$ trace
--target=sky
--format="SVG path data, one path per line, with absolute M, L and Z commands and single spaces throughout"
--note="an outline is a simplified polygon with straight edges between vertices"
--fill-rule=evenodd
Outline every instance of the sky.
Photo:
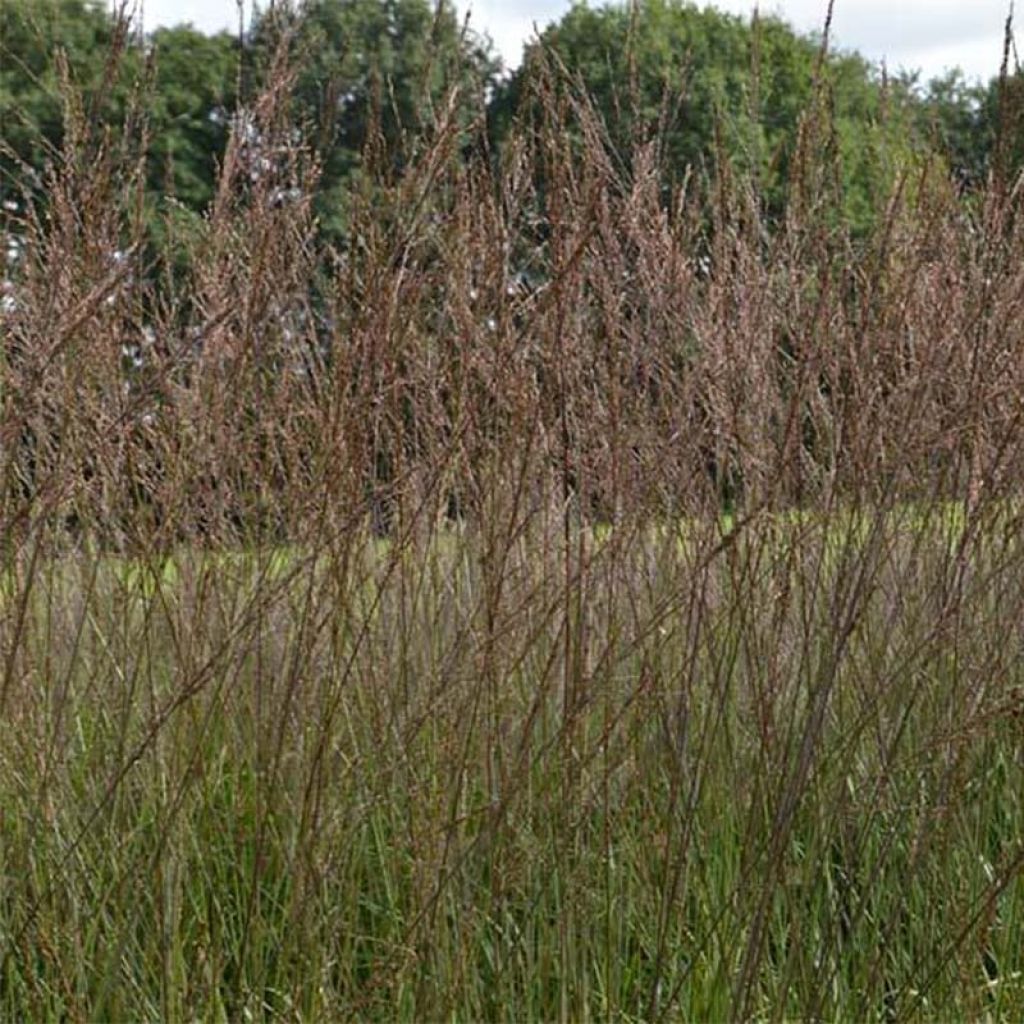
M 844 49 L 856 49 L 872 61 L 885 61 L 890 70 L 920 70 L 924 81 L 958 65 L 968 77 L 986 80 L 998 73 L 1002 55 L 1003 29 L 1011 0 L 836 0 L 832 28 L 834 45 Z M 470 25 L 489 35 L 510 69 L 520 63 L 523 45 L 534 33 L 534 25 L 541 29 L 569 9 L 569 0 L 454 0 L 461 12 L 470 11 Z M 250 0 L 136 0 L 142 3 L 146 30 L 187 21 L 206 32 L 227 28 L 238 30 L 240 1 L 247 20 L 251 5 Z M 761 0 L 760 11 L 781 16 L 800 31 L 821 30 L 828 0 Z M 718 0 L 708 5 L 748 17 L 754 7 L 754 0 Z M 1018 55 L 1024 60 L 1024 33 L 1018 25 L 1016 33 Z M 1018 18 L 1024 23 L 1024 4 L 1018 0 Z M 597 7 L 601 0 L 590 0 Z

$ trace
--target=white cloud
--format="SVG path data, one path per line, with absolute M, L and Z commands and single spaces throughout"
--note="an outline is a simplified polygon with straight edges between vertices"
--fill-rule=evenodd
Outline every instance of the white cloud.
M 921 68 L 926 79 L 958 64 L 969 76 L 987 78 L 998 73 L 1002 52 L 1003 29 L 1010 0 L 836 0 L 832 27 L 834 43 L 845 49 L 857 49 L 873 61 L 885 60 L 891 68 Z M 569 0 L 456 0 L 461 11 L 471 10 L 471 26 L 490 35 L 508 66 L 515 66 L 521 58 L 523 42 L 532 36 L 534 23 L 541 29 L 569 9 Z M 146 27 L 189 21 L 203 31 L 238 28 L 238 0 L 143 0 Z M 765 0 L 760 5 L 762 12 L 778 14 L 803 32 L 822 29 L 827 0 Z M 754 8 L 754 0 L 716 0 L 713 7 L 748 16 Z M 243 0 L 247 20 L 251 10 L 252 0 Z M 1024 57 L 1024 41 L 1019 47 Z M 1023 39 L 1018 27 L 1018 42 Z
M 203 32 L 211 33 L 223 30 L 236 31 L 239 23 L 239 12 L 236 0 L 134 0 L 137 9 L 142 11 L 146 30 L 150 30 L 156 27 L 189 23 Z M 250 0 L 244 0 L 243 13 L 247 24 L 252 6 Z
M 998 73 L 1002 54 L 1003 34 L 1009 0 L 835 0 L 831 32 L 832 43 L 842 49 L 856 49 L 872 61 L 885 61 L 890 68 L 921 69 L 926 80 L 949 67 L 958 65 L 968 76 L 987 78 Z M 820 31 L 824 25 L 827 3 L 823 0 L 767 0 L 760 4 L 761 12 L 778 14 L 802 31 Z M 717 0 L 714 6 L 748 16 L 755 6 L 752 0 Z

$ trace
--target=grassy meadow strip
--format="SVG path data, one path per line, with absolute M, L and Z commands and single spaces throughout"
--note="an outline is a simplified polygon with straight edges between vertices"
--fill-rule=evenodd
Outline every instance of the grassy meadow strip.
M 571 570 L 584 602 L 565 602 L 564 550 L 533 535 L 506 553 L 496 602 L 486 537 L 472 527 L 436 533 L 414 557 L 396 560 L 367 533 L 353 551 L 312 558 L 201 556 L 146 580 L 143 567 L 91 560 L 38 581 L 4 718 L 3 835 L 6 1013 L 30 1007 L 40 1016 L 392 1016 L 654 1018 L 665 1004 L 687 1019 L 730 1017 L 741 995 L 753 1016 L 801 1016 L 809 1006 L 839 1017 L 928 1016 L 951 1006 L 966 1016 L 1012 1017 L 1024 998 L 1014 962 L 1024 934 L 1019 887 L 1006 881 L 1021 855 L 1024 797 L 1021 787 L 1021 539 L 971 545 L 967 574 L 948 543 L 949 511 L 934 513 L 859 519 L 845 547 L 801 515 L 716 551 L 717 526 L 685 545 L 648 530 L 624 546 L 609 537 Z

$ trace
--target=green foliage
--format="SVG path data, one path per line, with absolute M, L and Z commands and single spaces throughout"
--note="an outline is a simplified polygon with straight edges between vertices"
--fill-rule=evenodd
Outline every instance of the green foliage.
M 907 91 L 893 86 L 886 93 L 872 67 L 856 54 L 828 55 L 817 83 L 820 40 L 798 34 L 776 17 L 744 19 L 680 0 L 646 0 L 633 9 L 620 4 L 594 8 L 578 3 L 529 50 L 523 68 L 509 79 L 494 100 L 492 116 L 500 137 L 524 99 L 532 65 L 541 51 L 550 54 L 594 100 L 605 119 L 612 149 L 626 163 L 636 142 L 653 138 L 668 119 L 661 158 L 665 178 L 678 181 L 689 167 L 712 167 L 724 156 L 732 168 L 754 174 L 770 211 L 782 211 L 803 120 L 818 101 L 821 115 L 809 128 L 820 134 L 813 142 L 832 148 L 840 169 L 843 211 L 857 227 L 865 225 L 893 169 L 907 153 L 902 125 Z
M 1018 967 L 1024 924 L 1021 880 L 1024 797 L 1019 782 L 1022 665 L 998 638 L 1020 607 L 1020 589 L 994 594 L 989 575 L 1021 564 L 1021 538 L 992 527 L 963 536 L 974 569 L 955 599 L 960 631 L 935 627 L 937 595 L 914 581 L 940 574 L 949 557 L 948 512 L 939 506 L 907 517 L 865 508 L 861 531 L 837 513 L 756 526 L 727 554 L 704 560 L 714 524 L 689 524 L 690 544 L 626 529 L 578 568 L 592 594 L 579 621 L 557 587 L 560 553 L 531 528 L 501 544 L 498 570 L 484 533 L 438 534 L 395 555 L 367 538 L 341 537 L 339 548 L 294 552 L 272 573 L 269 553 L 227 558 L 182 548 L 167 567 L 82 555 L 20 575 L 0 614 L 23 607 L 0 727 L 0 1015 L 3 1019 L 332 1020 L 814 1020 L 1021 1019 L 1024 989 Z M 573 632 L 585 656 L 574 670 L 583 699 L 570 712 L 562 702 L 561 631 L 534 622 L 543 613 Z
M 976 190 L 994 170 L 1010 180 L 1024 167 L 1024 73 L 1019 69 L 1008 74 L 1004 80 L 997 75 L 986 84 L 967 80 L 959 69 L 953 69 L 944 75 L 930 81 L 920 100 L 918 113 L 921 129 L 947 161 L 956 179 L 963 188 Z
M 208 37 L 187 25 L 153 32 L 151 43 L 155 58 L 155 81 L 150 109 L 151 125 L 149 184 L 153 192 L 172 196 L 194 210 L 202 210 L 212 200 L 218 160 L 225 150 L 231 113 L 237 102 L 238 41 L 227 32 Z
M 119 137 L 133 93 L 141 89 L 147 125 L 147 185 L 151 203 L 169 195 L 198 212 L 212 199 L 218 160 L 225 148 L 230 112 L 236 104 L 237 41 L 226 33 L 209 37 L 189 27 L 157 30 L 149 39 L 148 53 L 141 48 L 128 23 L 115 20 L 104 5 L 83 0 L 8 0 L 0 10 L 0 118 L 4 125 L 4 146 L 1 157 L 5 189 L 13 189 L 58 155 L 68 127 L 67 93 L 55 55 L 61 53 L 67 62 L 69 88 L 84 99 L 83 112 L 98 142 L 103 140 L 103 129 Z
M 259 11 L 249 37 L 241 42 L 226 32 L 209 37 L 187 26 L 157 30 L 149 39 L 153 67 L 146 73 L 145 55 L 103 4 L 89 0 L 6 0 L 0 11 L 0 119 L 4 123 L 0 192 L 7 195 L 28 171 L 38 174 L 63 139 L 64 113 L 57 51 L 66 55 L 69 78 L 87 99 L 87 116 L 118 130 L 133 87 L 144 81 L 149 125 L 147 184 L 152 209 L 161 196 L 172 196 L 185 209 L 200 213 L 213 198 L 217 171 L 237 103 L 262 87 L 283 32 L 296 68 L 295 113 L 319 153 L 322 171 L 315 209 L 329 238 L 343 239 L 354 188 L 364 188 L 370 178 L 401 173 L 457 88 L 458 118 L 465 126 L 483 110 L 487 96 L 494 140 L 500 144 L 529 92 L 528 83 L 541 50 L 554 58 L 593 99 L 606 124 L 614 156 L 627 167 L 637 144 L 661 134 L 660 164 L 666 183 L 679 180 L 688 168 L 713 169 L 724 156 L 732 168 L 754 176 L 769 214 L 780 215 L 798 175 L 799 139 L 831 156 L 835 165 L 836 207 L 859 231 L 874 217 L 894 175 L 924 152 L 939 150 L 961 180 L 978 184 L 997 160 L 998 124 L 1005 122 L 998 157 L 1008 178 L 1024 163 L 1021 72 L 985 85 L 968 83 L 958 71 L 935 80 L 921 93 L 907 75 L 883 85 L 875 69 L 857 54 L 830 54 L 818 74 L 820 39 L 798 34 L 776 16 L 749 21 L 681 0 L 647 0 L 636 7 L 576 5 L 528 51 L 523 67 L 502 82 L 489 41 L 460 26 L 453 6 L 421 0 L 316 0 Z M 118 71 L 108 57 L 120 50 Z
M 936 146 L 965 184 L 983 181 L 988 172 L 992 148 L 995 138 L 994 109 L 990 99 L 991 89 L 981 84 L 969 82 L 959 69 L 953 69 L 946 74 L 931 80 L 926 89 L 920 109 L 923 130 L 932 137 Z
M 1012 180 L 1024 170 L 1024 69 L 1018 67 L 1015 72 L 1007 75 L 1005 79 L 996 78 L 991 81 L 985 95 L 983 106 L 982 124 L 991 134 L 994 160 L 1005 179 Z
M 322 225 L 335 240 L 343 234 L 349 191 L 362 172 L 387 175 L 400 171 L 416 150 L 416 138 L 435 126 L 454 89 L 462 123 L 467 123 L 484 107 L 484 96 L 498 69 L 489 42 L 460 27 L 454 7 L 445 1 L 435 7 L 429 0 L 311 0 L 296 10 L 267 11 L 255 24 L 250 42 L 265 73 L 281 35 L 287 32 L 298 71 L 295 87 L 296 115 L 314 141 L 322 162 L 317 208 Z
M 606 118 L 611 137 L 617 151 L 625 156 L 636 134 L 649 135 L 658 123 L 665 98 L 672 100 L 675 129 L 670 138 L 668 155 L 678 167 L 699 162 L 710 152 L 718 110 L 737 108 L 743 98 L 748 58 L 744 28 L 740 18 L 660 0 L 639 6 L 635 20 L 627 6 L 609 6 L 598 9 L 578 4 L 528 48 L 523 68 L 513 75 L 494 102 L 495 113 L 499 121 L 520 96 L 538 51 L 550 51 L 587 91 Z
M 97 97 L 105 76 L 108 54 L 119 43 L 117 27 L 99 0 L 5 0 L 0 7 L 0 123 L 3 127 L 3 140 L 0 149 L 0 196 L 7 194 L 21 178 L 25 168 L 40 172 L 62 142 L 64 119 L 60 66 L 55 58 L 58 53 L 65 57 L 69 79 L 87 96 Z

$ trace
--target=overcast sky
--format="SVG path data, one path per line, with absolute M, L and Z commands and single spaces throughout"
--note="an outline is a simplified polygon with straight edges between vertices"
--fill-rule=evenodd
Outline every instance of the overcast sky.
M 858 50 L 871 60 L 885 60 L 891 69 L 921 69 L 926 80 L 953 66 L 960 66 L 968 76 L 986 79 L 998 73 L 1002 50 L 1003 29 L 1010 0 L 836 0 L 832 35 L 837 46 Z M 568 0 L 455 0 L 460 10 L 470 9 L 472 26 L 490 35 L 509 68 L 519 64 L 524 41 L 532 36 L 534 22 L 541 29 L 570 7 Z M 188 21 L 204 31 L 238 27 L 238 0 L 143 0 L 146 29 Z M 827 0 L 761 0 L 762 12 L 779 14 L 802 32 L 821 28 Z M 753 0 L 717 0 L 709 6 L 749 16 L 754 6 Z M 1024 59 L 1024 36 L 1018 24 L 1016 35 L 1019 55 Z M 241 0 L 247 17 L 252 0 Z M 1020 21 L 1024 19 L 1024 3 L 1018 3 Z

